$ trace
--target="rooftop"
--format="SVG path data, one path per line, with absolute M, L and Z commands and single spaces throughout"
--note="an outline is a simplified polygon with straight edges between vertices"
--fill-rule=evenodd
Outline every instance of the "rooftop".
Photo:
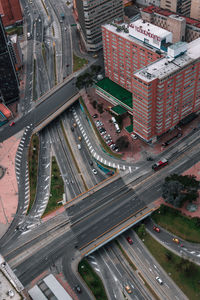
M 104 79 L 100 81 L 95 85 L 98 87 L 102 89 L 115 98 L 122 102 L 122 105 L 128 106 L 131 110 L 132 108 L 132 93 L 128 91 L 124 88 L 120 86 L 108 78 L 104 78 Z
M 151 48 L 151 51 L 156 51 L 157 49 L 161 49 L 161 41 L 166 38 L 166 42 L 171 42 L 172 40 L 172 33 L 158 26 L 152 24 L 141 19 L 140 19 L 128 24 L 117 24 L 113 23 L 104 25 L 102 27 L 127 40 L 136 42 L 137 44 L 147 48 Z
M 146 7 L 142 9 L 142 11 L 150 14 L 157 13 L 161 15 L 163 15 L 167 17 L 174 15 L 174 13 L 170 11 L 162 9 L 153 5 Z M 200 21 L 187 17 L 176 14 L 177 16 L 185 18 L 186 22 L 186 24 L 195 26 L 196 27 L 200 27 Z
M 166 57 L 159 60 L 145 67 L 134 74 L 135 75 L 140 78 L 146 81 L 147 82 L 149 82 L 157 78 L 161 79 L 171 74 L 177 70 L 181 67 L 183 67 L 195 60 L 195 59 L 200 58 L 200 38 L 199 38 L 189 43 L 188 44 L 188 49 L 186 53 L 177 57 L 171 61 Z

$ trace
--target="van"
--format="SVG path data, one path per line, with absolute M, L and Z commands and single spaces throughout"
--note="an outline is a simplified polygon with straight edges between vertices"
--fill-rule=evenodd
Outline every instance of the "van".
M 113 117 L 112 116 L 111 121 L 115 124 L 116 123 L 116 119 Z

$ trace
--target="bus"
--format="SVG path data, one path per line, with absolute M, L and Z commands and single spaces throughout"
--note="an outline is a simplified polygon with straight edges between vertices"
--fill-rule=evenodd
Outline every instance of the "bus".
M 155 172 L 156 171 L 160 169 L 168 164 L 168 160 L 164 158 L 162 159 L 153 165 L 152 168 Z

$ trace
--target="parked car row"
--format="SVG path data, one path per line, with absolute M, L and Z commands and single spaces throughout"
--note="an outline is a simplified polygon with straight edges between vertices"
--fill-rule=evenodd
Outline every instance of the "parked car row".
M 95 123 L 101 135 L 105 140 L 106 144 L 114 151 L 118 152 L 119 150 L 119 149 L 114 143 L 112 140 L 111 135 L 109 134 L 107 134 L 106 130 L 103 126 L 105 125 L 99 120 L 98 120 L 96 121 L 95 122 Z M 94 115 L 93 118 L 96 118 L 97 115 Z

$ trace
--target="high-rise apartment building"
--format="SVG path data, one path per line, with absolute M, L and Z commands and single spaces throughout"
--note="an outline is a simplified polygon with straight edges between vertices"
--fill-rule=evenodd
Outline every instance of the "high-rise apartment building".
M 168 48 L 168 52 L 166 57 L 159 60 L 140 70 L 133 75 L 133 112 L 134 132 L 138 134 L 141 138 L 147 141 L 153 140 L 160 135 L 172 128 L 179 123 L 179 121 L 194 112 L 197 112 L 200 108 L 200 38 L 188 44 L 184 42 L 180 42 L 172 45 Z
M 3 24 L 5 27 L 15 25 L 13 24 L 21 23 L 23 22 L 23 18 L 20 4 L 19 0 L 0 0 L 0 15 L 2 15 L 2 20 Z
M 0 90 L 5 102 L 5 104 L 8 104 L 18 100 L 19 96 L 19 83 L 17 75 L 15 68 L 15 64 L 13 60 L 11 48 L 11 44 L 8 40 L 5 31 L 2 21 L 0 16 L 0 75 Z
M 85 41 L 86 47 L 88 51 L 96 51 L 102 48 L 102 40 L 101 25 L 111 22 L 112 20 L 123 19 L 124 14 L 123 7 L 123 1 L 121 0 L 81 0 L 76 0 L 76 7 L 82 35 Z
M 134 72 L 162 57 L 162 53 L 161 50 L 165 49 L 172 40 L 172 34 L 168 31 L 151 24 L 140 19 L 132 23 L 123 27 L 113 24 L 102 25 L 103 46 L 104 54 L 105 75 L 118 84 L 130 91 L 133 89 L 132 80 L 132 76 Z
M 200 21 L 200 0 L 192 0 L 191 4 L 191 8 L 190 17 L 192 18 Z
M 129 112 L 133 117 L 133 127 L 132 131 L 144 140 L 148 142 L 154 141 L 161 135 L 176 125 L 184 118 L 192 113 L 197 112 L 200 108 L 200 38 L 188 43 L 180 41 L 174 44 L 171 43 L 172 39 L 172 33 L 140 19 L 128 25 L 109 24 L 102 26 L 104 56 L 106 79 L 104 86 L 100 83 L 97 84 L 97 94 L 106 99 L 114 105 L 119 105 Z M 122 87 L 123 91 L 116 92 L 117 87 L 115 83 Z M 132 95 L 132 102 L 130 105 L 130 98 Z M 113 95 L 113 89 L 116 91 Z
M 161 8 L 170 10 L 171 11 L 175 13 L 178 13 L 185 16 L 189 16 L 190 14 L 191 0 L 161 0 L 160 5 Z

